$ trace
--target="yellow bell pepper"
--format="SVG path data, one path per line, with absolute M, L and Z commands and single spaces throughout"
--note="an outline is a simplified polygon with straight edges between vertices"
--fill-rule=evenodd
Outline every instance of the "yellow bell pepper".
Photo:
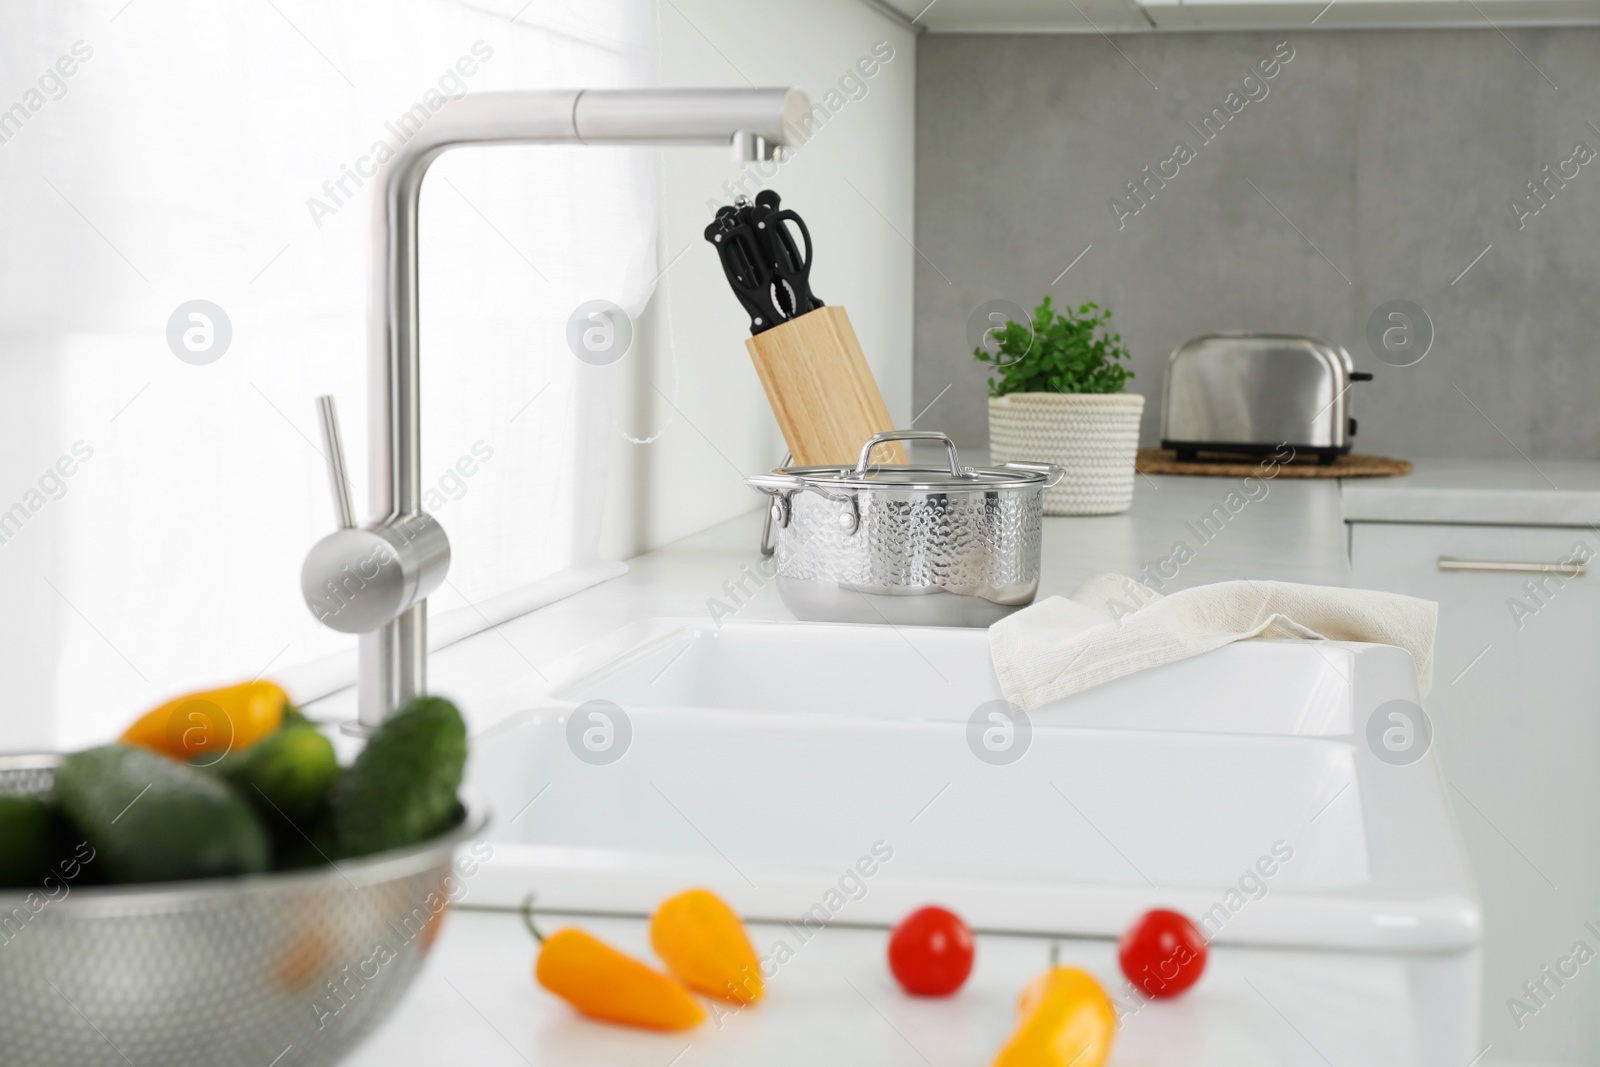
M 1102 1067 L 1109 1055 L 1117 1024 L 1115 1009 L 1095 977 L 1077 968 L 1053 966 L 1026 987 L 1019 1001 L 1019 1024 L 995 1060 L 994 1067 Z
M 707 889 L 690 889 L 664 901 L 651 918 L 651 945 L 667 966 L 668 971 L 692 990 L 744 1006 L 759 1001 L 764 991 L 759 960 L 740 918 L 725 902 Z
M 174 699 L 150 710 L 129 726 L 120 739 L 122 743 L 149 749 L 185 762 L 201 756 L 218 761 L 229 752 L 246 749 L 279 729 L 292 706 L 288 696 L 276 683 L 258 680 L 218 689 L 195 692 Z

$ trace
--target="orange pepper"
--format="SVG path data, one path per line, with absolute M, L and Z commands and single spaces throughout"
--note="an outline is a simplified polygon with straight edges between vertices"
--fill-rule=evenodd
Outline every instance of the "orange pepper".
M 291 705 L 288 695 L 276 683 L 258 680 L 228 687 L 190 693 L 167 702 L 147 712 L 126 729 L 120 739 L 123 743 L 146 748 L 185 762 L 203 755 L 215 762 L 231 751 L 246 749 L 280 728 Z
M 726 903 L 707 889 L 690 889 L 662 902 L 651 921 L 651 944 L 672 975 L 697 992 L 746 1006 L 760 1000 L 764 991 L 759 960 L 740 919 Z
M 1109 1056 L 1117 1025 L 1115 1009 L 1095 977 L 1077 968 L 1054 966 L 1027 986 L 1019 999 L 1019 1024 L 993 1063 L 994 1067 L 1101 1067 Z
M 540 946 L 534 972 L 538 984 L 570 1003 L 580 1013 L 604 1021 L 650 1029 L 673 1031 L 689 1029 L 706 1020 L 705 1011 L 681 983 L 577 928 L 565 928 L 546 937 L 532 924 L 531 899 L 523 907 L 524 919 Z

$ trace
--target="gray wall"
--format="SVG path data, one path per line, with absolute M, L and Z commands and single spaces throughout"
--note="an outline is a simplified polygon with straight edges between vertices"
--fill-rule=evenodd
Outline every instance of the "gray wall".
M 1600 151 L 1599 29 L 1485 30 L 998 36 L 922 36 L 918 53 L 915 412 L 953 385 L 917 426 L 947 430 L 964 443 L 986 443 L 985 370 L 971 359 L 966 320 L 983 301 L 1003 297 L 1030 309 L 1048 292 L 1060 303 L 1093 299 L 1109 307 L 1135 358 L 1133 390 L 1147 395 L 1144 443 L 1158 439 L 1161 380 L 1167 354 L 1189 336 L 1227 328 L 1303 332 L 1342 344 L 1378 381 L 1353 387 L 1359 451 L 1403 456 L 1443 455 L 1600 457 L 1600 362 L 1594 355 L 1600 319 L 1600 158 L 1583 167 L 1522 230 L 1509 204 L 1542 169 L 1571 158 L 1577 141 Z M 1367 319 L 1379 305 L 1398 298 L 1421 305 L 1436 327 L 1433 348 L 1418 365 L 1397 369 L 1379 361 L 1365 341 Z M 1284 40 L 1295 54 L 1208 144 L 1191 129 Z M 1154 172 L 1181 139 L 1196 155 L 1120 229 L 1107 202 L 1148 164 Z M 1051 282 L 1088 244 L 1093 247 L 1058 283 Z M 1458 282 L 1451 283 L 1491 243 L 1492 247 Z

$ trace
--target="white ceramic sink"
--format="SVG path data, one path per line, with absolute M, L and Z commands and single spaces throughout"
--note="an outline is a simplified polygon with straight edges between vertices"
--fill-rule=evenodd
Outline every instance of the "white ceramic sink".
M 511 718 L 476 742 L 468 786 L 494 809 L 493 858 L 472 891 L 474 903 L 510 905 L 536 889 L 542 907 L 644 915 L 663 897 L 692 883 L 712 886 L 748 916 L 791 921 L 821 905 L 832 922 L 889 924 L 921 902 L 946 902 L 981 929 L 1113 937 L 1148 906 L 1180 907 L 1222 942 L 1414 951 L 1467 951 L 1479 942 L 1478 906 L 1431 754 L 1403 767 L 1379 761 L 1364 740 L 1368 715 L 1389 699 L 1418 700 L 1410 657 L 1385 645 L 1254 641 L 1136 675 L 1033 711 L 1027 752 L 1009 765 L 984 762 L 969 743 L 969 717 L 1000 695 L 982 630 L 655 619 L 626 628 L 568 659 L 547 705 Z M 623 708 L 632 733 L 611 722 L 614 763 L 587 763 L 568 740 L 568 717 L 581 706 L 593 742 L 604 744 L 606 722 L 587 716 L 599 699 Z

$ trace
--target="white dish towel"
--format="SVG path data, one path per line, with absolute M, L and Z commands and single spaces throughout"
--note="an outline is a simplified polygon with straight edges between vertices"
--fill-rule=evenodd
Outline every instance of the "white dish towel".
M 1268 581 L 1231 581 L 1193 588 L 1164 596 L 1123 575 L 1102 574 L 1082 584 L 1070 598 L 1050 597 L 996 622 L 989 629 L 990 654 L 1005 697 L 1025 711 L 1137 671 L 1201 654 L 1234 641 L 1255 638 L 1353 641 L 1397 645 L 1412 654 L 1424 696 L 1431 686 L 1437 604 L 1419 598 L 1371 591 Z

